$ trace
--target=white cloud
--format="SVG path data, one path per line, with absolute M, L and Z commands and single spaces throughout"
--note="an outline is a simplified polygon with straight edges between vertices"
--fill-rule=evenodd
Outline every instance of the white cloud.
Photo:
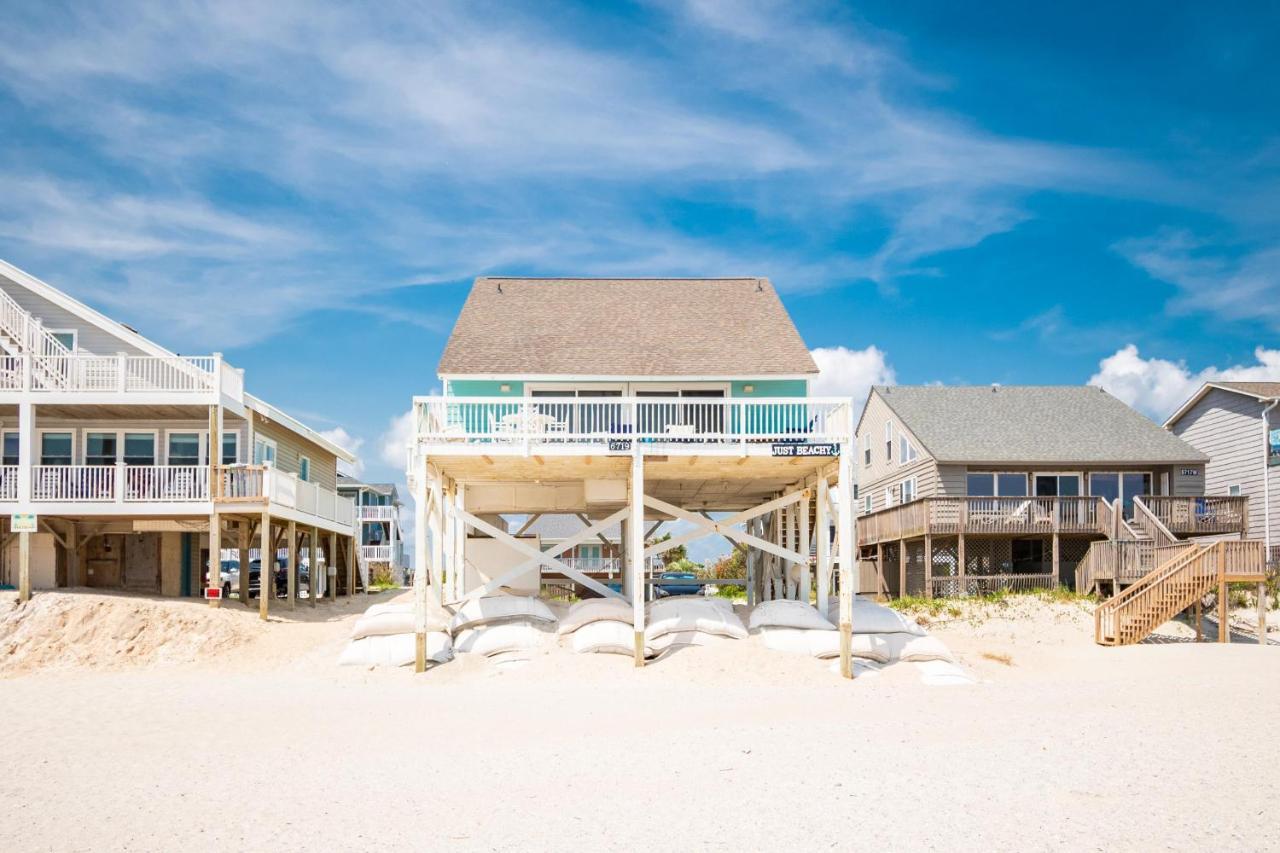
M 320 435 L 346 450 L 356 457 L 355 464 L 350 464 L 340 460 L 338 464 L 339 472 L 355 477 L 359 477 L 363 475 L 365 468 L 364 462 L 358 453 L 366 441 L 363 438 L 351 435 L 344 427 L 335 427 L 331 429 L 320 431 Z
M 1185 363 L 1156 358 L 1142 358 L 1136 345 L 1130 344 L 1100 362 L 1098 370 L 1089 380 L 1090 385 L 1098 386 L 1159 422 L 1163 422 L 1205 382 L 1214 380 L 1255 381 L 1280 381 L 1280 349 L 1257 348 L 1255 352 L 1256 364 L 1232 366 L 1222 369 L 1212 366 L 1193 372 Z
M 391 419 L 387 428 L 379 439 L 378 445 L 379 457 L 383 463 L 398 472 L 404 472 L 407 466 L 407 453 L 414 436 L 413 410 L 411 409 Z
M 820 370 L 818 378 L 811 383 L 811 393 L 815 396 L 852 396 L 856 407 L 860 407 L 872 385 L 896 383 L 895 370 L 889 365 L 885 352 L 873 345 L 860 350 L 852 350 L 842 346 L 813 349 L 811 353 Z
M 1170 309 L 1182 313 L 1209 311 L 1229 321 L 1247 320 L 1261 321 L 1272 329 L 1280 330 L 1280 243 L 1238 247 L 1231 250 L 1198 237 L 1186 230 L 1166 230 L 1148 238 L 1124 241 L 1113 247 L 1125 258 L 1154 278 L 1170 283 L 1178 289 L 1178 295 L 1170 302 Z

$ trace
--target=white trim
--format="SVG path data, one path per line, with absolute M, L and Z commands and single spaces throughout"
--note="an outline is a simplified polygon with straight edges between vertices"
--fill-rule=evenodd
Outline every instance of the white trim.
M 899 430 L 897 440 L 899 451 L 899 464 L 906 465 L 911 463 L 919 459 L 919 452 L 905 431 Z M 904 452 L 904 447 L 910 451 L 909 458 L 907 453 Z
M 45 327 L 45 331 L 54 336 L 70 334 L 72 338 L 72 344 L 69 350 L 72 354 L 78 353 L 78 329 L 72 328 L 53 328 Z
M 78 449 L 77 434 L 78 430 L 74 427 L 48 427 L 36 429 L 36 440 L 32 455 L 32 465 L 43 465 L 43 438 L 46 433 L 61 434 L 71 434 L 71 465 L 77 464 L 77 453 Z
M 885 501 L 885 508 L 891 508 L 895 505 L 893 498 L 893 486 L 884 486 L 883 494 Z
M 257 465 L 264 464 L 268 461 L 264 452 L 262 460 L 259 460 L 257 450 L 260 443 L 264 447 L 268 447 L 272 450 L 270 463 L 276 465 L 278 458 L 278 444 L 274 439 L 260 434 L 254 436 L 254 444 L 251 457 L 251 464 Z
M 966 469 L 966 484 L 965 493 L 967 497 L 1030 497 L 1033 490 L 1032 472 L 1024 470 L 976 470 Z M 1018 496 L 999 496 L 999 483 L 998 477 L 1002 475 L 1019 476 L 1023 478 L 1024 486 L 1023 494 Z M 973 495 L 969 492 L 968 481 L 968 476 L 984 476 L 993 476 L 992 495 Z
M 1242 484 L 1237 483 L 1227 485 L 1227 496 L 1243 496 Z
M 874 510 L 874 501 L 872 493 L 867 493 L 863 495 L 863 514 L 871 514 Z M 825 479 L 821 481 L 825 483 Z
M 743 382 L 783 380 L 803 380 L 807 382 L 813 379 L 817 372 L 809 373 L 785 374 L 709 375 L 596 375 L 568 376 L 561 374 L 436 374 L 444 382 L 457 381 L 568 382 L 609 382 L 613 383 L 680 382 Z
M 307 482 L 312 482 L 311 477 L 311 469 L 312 465 L 310 457 L 299 453 L 298 464 L 298 479 Z
M 1036 489 L 1036 478 L 1041 476 L 1050 477 L 1075 477 L 1080 490 L 1077 496 L 1088 496 L 1084 494 L 1087 485 L 1084 471 L 1054 471 L 1036 470 L 1029 472 L 1028 490 L 1034 498 Z M 1063 495 L 1056 495 L 1060 497 Z
M 1254 399 L 1265 404 L 1273 401 L 1280 400 L 1280 397 L 1270 397 L 1241 389 L 1214 382 L 1206 382 L 1163 423 L 1163 427 L 1171 430 L 1174 423 L 1179 420 L 1205 396 L 1211 389 L 1215 389 L 1237 394 Z
M 268 421 L 282 425 L 322 448 L 333 453 L 341 460 L 354 464 L 357 460 L 354 455 L 286 413 L 263 400 L 246 392 L 244 398 L 246 408 L 264 416 Z
M 918 487 L 917 477 L 915 475 L 903 479 L 898 483 L 900 499 L 900 504 L 906 504 L 915 501 L 918 497 L 917 487 Z M 908 483 L 911 485 L 911 497 L 909 501 L 906 496 L 907 491 L 906 487 Z
M 153 446 L 152 465 L 161 465 L 166 463 L 162 461 L 167 453 L 167 442 L 162 454 L 160 435 L 161 428 L 142 428 L 104 427 L 91 423 L 77 427 L 81 435 L 80 459 L 76 464 L 88 464 L 84 455 L 87 451 L 88 436 L 92 433 L 116 436 L 117 445 L 116 462 L 125 462 L 125 436 L 148 434 L 153 437 Z M 174 432 L 185 433 L 191 431 L 178 429 Z

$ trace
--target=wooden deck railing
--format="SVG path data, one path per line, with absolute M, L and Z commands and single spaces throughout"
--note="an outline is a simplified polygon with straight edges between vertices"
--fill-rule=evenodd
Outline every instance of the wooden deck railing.
M 865 544 L 922 536 L 926 534 L 941 535 L 963 533 L 978 535 L 1071 533 L 1105 535 L 1111 520 L 1103 499 L 1094 497 L 935 497 L 923 499 L 859 517 L 857 523 L 860 544 Z
M 1206 535 L 1226 533 L 1247 533 L 1248 501 L 1247 496 L 1214 496 L 1192 497 L 1144 496 L 1135 501 L 1135 507 L 1140 503 L 1173 534 L 1185 536 Z

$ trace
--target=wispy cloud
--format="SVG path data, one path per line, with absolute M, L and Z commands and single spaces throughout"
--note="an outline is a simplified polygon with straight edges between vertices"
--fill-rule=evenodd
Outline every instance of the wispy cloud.
M 166 299 L 210 309 L 209 288 L 235 299 L 252 290 L 252 323 L 184 322 L 185 311 L 159 312 L 206 349 L 286 330 L 299 311 L 359 305 L 364 294 L 393 292 L 406 280 L 455 281 L 483 271 L 724 274 L 726 270 L 770 274 L 784 287 L 815 288 L 929 272 L 931 255 L 974 245 L 1025 220 L 1027 195 L 1046 189 L 1129 192 L 1156 179 L 1115 154 L 996 135 L 920 105 L 913 94 L 940 84 L 905 61 L 894 38 L 847 19 L 776 3 L 671 3 L 624 45 L 570 24 L 570 11 L 537 19 L 505 5 L 396 2 L 358 9 L 244 2 L 79 6 L 70 14 L 32 6 L 6 22 L 10 48 L 0 59 L 0 86 L 26 107 L 38 126 L 84 145 L 91 153 L 88 171 L 0 155 L 0 191 L 26 199 L 0 218 L 0 236 L 39 252 L 79 255 L 72 289 L 111 281 L 115 306 L 153 309 Z M 757 224 L 751 237 L 690 235 L 667 218 L 662 206 L 692 200 L 745 213 Z M 840 236 L 871 220 L 880 242 L 847 249 Z M 395 273 L 367 268 L 371 250 Z M 809 236 L 805 246 L 785 237 L 798 230 Z

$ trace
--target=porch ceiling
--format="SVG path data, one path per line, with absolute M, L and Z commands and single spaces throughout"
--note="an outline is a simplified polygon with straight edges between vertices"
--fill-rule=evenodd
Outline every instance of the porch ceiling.
M 41 404 L 36 400 L 36 419 L 95 420 L 203 420 L 208 418 L 209 405 L 159 405 L 155 404 L 139 405 L 105 405 Z M 231 420 L 237 416 L 227 411 L 225 418 Z M 16 418 L 16 407 L 8 407 L 13 409 Z
M 833 471 L 837 465 L 834 459 L 817 460 L 800 458 L 745 457 L 647 456 L 645 460 L 645 493 L 685 508 L 738 509 L 753 506 L 770 497 L 785 491 L 824 470 Z M 624 480 L 630 478 L 630 456 L 602 456 L 522 457 L 432 456 L 429 461 L 446 476 L 463 484 L 553 485 L 578 483 L 591 479 Z

